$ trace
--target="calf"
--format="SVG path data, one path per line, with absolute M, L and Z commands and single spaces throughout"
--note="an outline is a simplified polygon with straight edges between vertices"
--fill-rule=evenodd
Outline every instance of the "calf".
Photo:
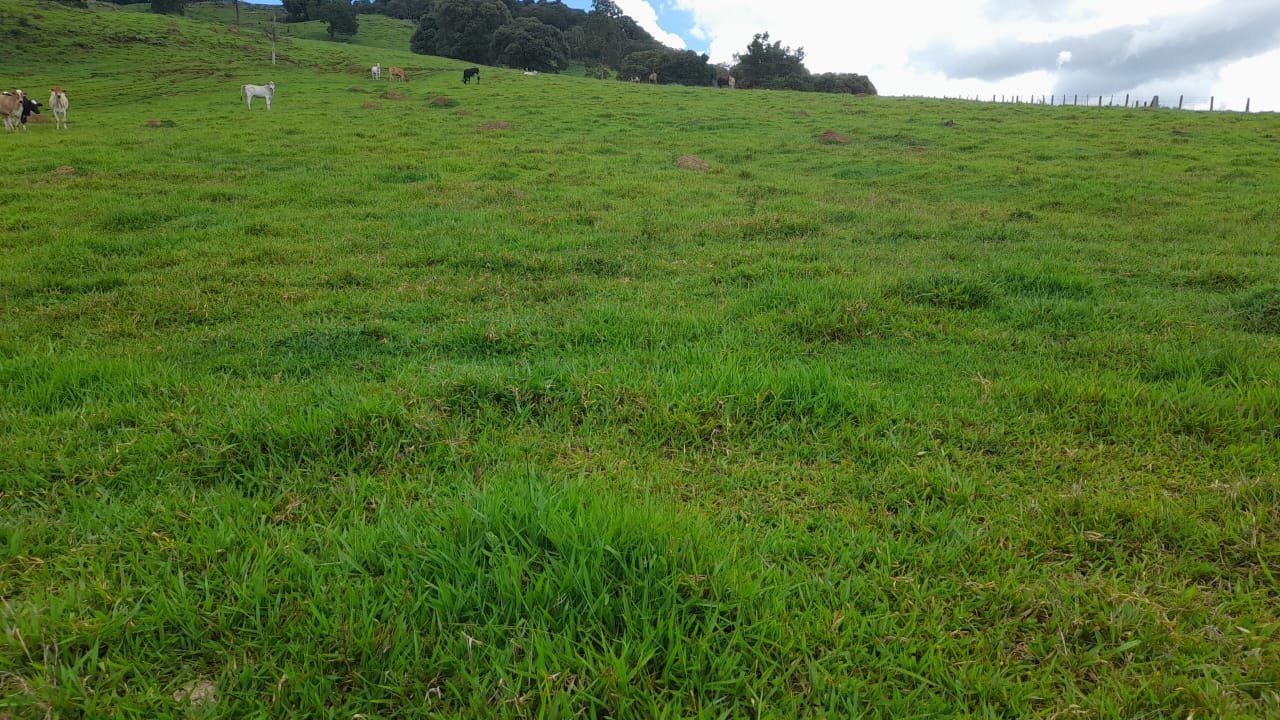
M 399 79 L 403 81 L 408 82 L 407 72 L 403 68 L 397 67 L 389 67 L 387 70 L 390 79 Z
M 653 84 L 657 83 L 658 76 L 656 72 L 652 72 L 648 77 L 649 83 Z
M 463 79 L 464 84 L 469 84 L 470 80 L 474 77 L 478 85 L 480 81 L 480 71 L 478 67 L 473 67 L 464 70 Z
M 273 80 L 264 86 L 247 84 L 242 86 L 242 95 L 245 97 L 249 110 L 252 106 L 252 99 L 257 96 L 265 100 L 267 109 L 271 110 L 271 104 L 275 89 L 275 84 Z
M 372 66 L 371 71 L 372 79 L 376 80 L 380 80 L 381 76 L 381 68 L 379 63 Z
M 55 129 L 59 128 L 66 129 L 67 125 L 66 117 L 69 104 L 66 94 L 60 86 L 55 86 L 51 91 L 49 102 L 55 121 Z

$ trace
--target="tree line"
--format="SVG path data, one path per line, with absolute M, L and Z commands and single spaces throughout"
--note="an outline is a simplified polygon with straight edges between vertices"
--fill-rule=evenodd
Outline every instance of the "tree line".
M 557 0 L 282 0 L 285 22 L 320 21 L 326 23 L 330 37 L 355 35 L 358 31 L 358 14 L 377 14 L 417 22 L 409 47 L 415 53 L 453 58 L 481 64 L 513 67 L 544 72 L 562 72 L 574 63 L 585 66 L 593 76 L 641 81 L 656 73 L 659 82 L 703 86 L 717 83 L 724 84 L 731 75 L 739 89 L 775 89 L 875 95 L 877 91 L 868 76 L 852 73 L 811 73 L 804 65 L 804 48 L 793 49 L 771 40 L 769 32 L 756 34 L 743 53 L 735 54 L 732 65 L 711 64 L 708 55 L 666 47 L 624 13 L 613 0 L 593 0 L 591 11 L 572 8 Z M 150 0 L 154 12 L 180 13 L 188 0 Z M 114 2 L 135 2 L 139 0 L 110 0 Z

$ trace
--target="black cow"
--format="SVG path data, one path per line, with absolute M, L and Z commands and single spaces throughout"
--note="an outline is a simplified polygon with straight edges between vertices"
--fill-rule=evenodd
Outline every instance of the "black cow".
M 464 70 L 463 75 L 463 80 L 464 84 L 469 84 L 470 80 L 474 77 L 478 85 L 480 81 L 480 71 L 478 67 L 473 67 Z

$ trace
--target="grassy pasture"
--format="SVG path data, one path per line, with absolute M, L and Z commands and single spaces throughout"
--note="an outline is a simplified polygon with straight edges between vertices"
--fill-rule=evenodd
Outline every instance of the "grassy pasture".
M 1280 120 L 1275 116 L 1019 106 L 640 85 L 485 68 L 480 86 L 460 84 L 462 63 L 372 45 L 283 38 L 275 68 L 263 33 L 205 20 L 22 0 L 0 4 L 4 83 L 42 96 L 56 83 L 70 94 L 69 131 L 40 122 L 0 143 L 0 460 L 0 717 L 850 717 L 1239 718 L 1280 716 L 1280 202 Z M 244 108 L 239 84 L 277 82 L 274 110 Z M 371 82 L 372 63 L 407 67 L 410 83 Z M 705 160 L 706 171 L 677 167 L 685 154 Z M 820 142 L 829 129 L 851 142 Z

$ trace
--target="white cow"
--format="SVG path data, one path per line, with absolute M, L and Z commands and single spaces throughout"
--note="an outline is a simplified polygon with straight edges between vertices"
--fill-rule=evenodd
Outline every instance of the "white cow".
M 371 71 L 372 79 L 376 80 L 380 80 L 381 74 L 381 68 L 380 63 L 372 66 Z
M 67 96 L 60 86 L 55 86 L 51 91 L 49 103 L 53 113 L 55 121 L 55 129 L 60 128 L 67 129 L 67 122 L 66 117 L 69 104 Z
M 272 81 L 265 85 L 255 85 L 247 84 L 242 86 L 242 94 L 246 100 L 247 105 L 251 110 L 252 104 L 252 98 L 257 97 L 264 98 L 268 110 L 271 110 L 271 104 L 275 89 L 275 83 Z

